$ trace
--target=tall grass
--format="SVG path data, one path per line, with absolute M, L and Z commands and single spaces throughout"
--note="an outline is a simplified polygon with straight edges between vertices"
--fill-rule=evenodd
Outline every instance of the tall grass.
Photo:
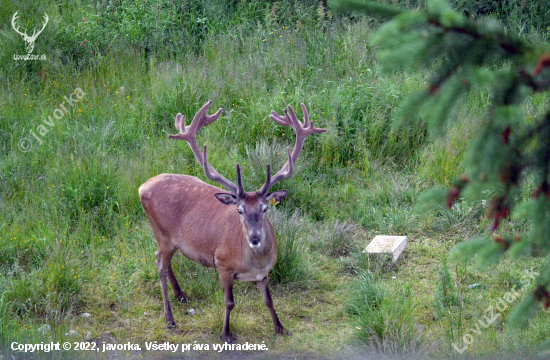
M 318 231 L 316 228 L 311 236 L 311 246 L 313 249 L 332 257 L 348 256 L 359 248 L 356 238 L 356 234 L 357 228 L 355 224 L 347 221 L 341 222 L 337 220 L 336 221 L 326 222 Z
M 277 235 L 277 261 L 274 267 L 270 272 L 270 278 L 273 283 L 284 285 L 289 285 L 296 288 L 307 288 L 312 277 L 307 261 L 308 261 L 304 254 L 306 247 L 304 241 L 305 235 L 309 230 L 309 224 L 301 217 L 300 217 L 297 210 L 291 215 L 287 215 L 283 212 L 279 211 L 272 211 L 270 217 Z
M 384 285 L 377 283 L 376 279 L 371 272 L 362 272 L 356 280 L 352 295 L 348 301 L 347 306 L 348 312 L 355 316 L 356 332 L 359 339 L 372 346 L 381 353 L 400 354 L 405 354 L 412 357 L 415 353 L 420 354 L 423 338 L 420 330 L 415 323 L 413 312 L 410 288 L 406 288 L 403 292 L 392 293 L 386 289 Z

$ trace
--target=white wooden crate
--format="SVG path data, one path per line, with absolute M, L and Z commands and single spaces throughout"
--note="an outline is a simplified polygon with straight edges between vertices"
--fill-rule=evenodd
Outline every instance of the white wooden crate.
M 403 252 L 407 245 L 407 236 L 397 236 L 381 235 L 377 235 L 368 245 L 363 252 L 371 254 L 378 254 L 389 253 L 393 255 L 393 261 L 395 262 Z

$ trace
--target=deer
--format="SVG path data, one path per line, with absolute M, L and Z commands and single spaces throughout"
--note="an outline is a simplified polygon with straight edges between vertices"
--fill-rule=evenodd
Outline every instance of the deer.
M 44 23 L 42 29 L 38 30 L 34 29 L 33 34 L 32 36 L 28 36 L 25 32 L 21 32 L 17 26 L 16 23 L 18 12 L 16 11 L 13 16 L 12 19 L 11 23 L 14 30 L 23 37 L 23 39 L 26 43 L 26 49 L 28 54 L 29 54 L 33 51 L 35 44 L 35 42 L 38 36 L 45 28 L 48 22 L 49 18 L 47 14 L 44 14 Z
M 221 175 L 208 163 L 206 144 L 201 152 L 196 137 L 201 128 L 212 123 L 220 117 L 222 108 L 212 115 L 206 115 L 212 103 L 211 99 L 197 112 L 189 126 L 185 126 L 185 117 L 179 112 L 175 119 L 175 126 L 179 131 L 178 135 L 169 134 L 170 138 L 187 142 L 208 179 L 220 184 L 226 191 L 205 182 L 194 176 L 175 174 L 160 174 L 146 181 L 138 190 L 142 205 L 158 243 L 156 255 L 164 306 L 165 319 L 170 329 L 177 329 L 168 296 L 167 278 L 177 300 L 186 302 L 188 297 L 180 288 L 171 265 L 172 258 L 178 250 L 187 258 L 204 266 L 217 268 L 224 296 L 225 316 L 220 339 L 225 343 L 231 343 L 230 314 L 234 307 L 233 286 L 235 280 L 256 282 L 265 304 L 270 314 L 277 334 L 288 334 L 278 318 L 268 286 L 268 274 L 277 261 L 277 247 L 274 229 L 266 214 L 269 201 L 281 202 L 287 195 L 289 190 L 268 191 L 279 182 L 293 176 L 295 164 L 300 154 L 307 136 L 327 130 L 314 127 L 309 118 L 306 106 L 302 103 L 304 121 L 300 123 L 291 105 L 281 115 L 274 111 L 268 116 L 277 124 L 291 127 L 297 133 L 293 152 L 287 147 L 288 160 L 275 175 L 271 177 L 271 165 L 267 165 L 266 181 L 257 191 L 245 192 L 241 175 L 240 164 L 236 165 L 237 185 Z

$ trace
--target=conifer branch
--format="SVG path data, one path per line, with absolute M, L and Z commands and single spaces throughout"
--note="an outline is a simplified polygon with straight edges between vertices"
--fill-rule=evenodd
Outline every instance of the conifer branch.
M 403 106 L 404 110 L 398 110 L 400 123 L 407 123 L 423 114 L 423 120 L 432 128 L 441 128 L 449 116 L 449 109 L 458 97 L 472 88 L 488 88 L 492 95 L 486 116 L 472 142 L 467 160 L 468 175 L 456 180 L 446 194 L 447 207 L 451 207 L 471 183 L 477 183 L 473 190 L 481 198 L 481 191 L 499 181 L 498 191 L 489 204 L 486 216 L 492 220 L 489 231 L 500 229 L 501 221 L 511 216 L 530 222 L 531 230 L 512 236 L 504 234 L 492 235 L 492 241 L 481 239 L 460 244 L 452 251 L 468 258 L 478 253 L 477 260 L 483 262 L 498 260 L 504 253 L 520 254 L 526 251 L 550 250 L 550 237 L 547 233 L 550 214 L 550 112 L 533 123 L 524 119 L 523 104 L 529 93 L 526 89 L 539 93 L 550 90 L 550 52 L 540 56 L 546 49 L 539 49 L 519 37 L 505 33 L 500 28 L 467 18 L 448 7 L 443 0 L 432 0 L 427 10 L 412 11 L 375 3 L 348 0 L 335 3 L 340 9 L 357 10 L 384 17 L 393 15 L 394 19 L 379 30 L 375 42 L 382 50 L 380 63 L 390 63 L 386 67 L 393 70 L 406 66 L 413 67 L 423 66 L 431 70 L 433 74 L 424 93 L 415 93 Z M 537 299 L 545 307 L 550 307 L 550 260 L 541 272 L 548 274 L 537 279 L 537 287 L 517 309 L 525 315 Z M 526 186 L 521 180 L 530 174 L 534 174 L 539 185 L 533 193 L 534 199 L 518 204 L 518 192 Z M 438 191 L 436 196 L 445 198 L 445 192 Z M 512 319 L 520 318 L 516 312 Z M 532 67 L 534 72 L 526 71 Z

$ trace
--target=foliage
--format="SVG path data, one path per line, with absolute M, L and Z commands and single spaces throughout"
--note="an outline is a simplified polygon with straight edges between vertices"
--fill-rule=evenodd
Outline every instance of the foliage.
M 531 228 L 514 235 L 494 233 L 490 241 L 487 236 L 458 245 L 451 254 L 451 258 L 469 259 L 478 253 L 478 262 L 485 266 L 498 260 L 505 254 L 515 257 L 527 253 L 548 257 L 550 245 L 550 111 L 540 117 L 526 119 L 522 106 L 530 93 L 542 93 L 547 97 L 550 84 L 550 58 L 545 47 L 538 47 L 507 31 L 497 22 L 491 19 L 480 21 L 466 17 L 452 9 L 443 0 L 428 1 L 427 7 L 421 11 L 407 11 L 386 6 L 380 13 L 381 17 L 395 12 L 393 20 L 383 25 L 372 38 L 373 43 L 379 46 L 379 59 L 388 73 L 402 68 L 429 68 L 436 64 L 426 88 L 411 94 L 395 113 L 395 126 L 399 127 L 422 119 L 432 134 L 441 134 L 450 126 L 460 102 L 472 92 L 489 90 L 492 95 L 489 107 L 469 148 L 465 161 L 466 173 L 457 179 L 447 194 L 438 189 L 426 198 L 445 200 L 449 209 L 461 195 L 469 199 L 482 199 L 484 192 L 491 190 L 495 192 L 488 206 L 487 217 L 492 220 L 490 231 L 496 232 L 510 215 L 517 221 L 528 221 Z M 538 280 L 534 295 L 546 309 L 550 306 L 550 275 L 550 269 L 547 264 Z M 376 13 L 376 3 L 357 5 Z M 530 193 L 532 199 L 521 199 L 521 194 Z M 530 186 L 526 179 L 534 180 L 534 186 Z M 526 312 L 525 307 L 518 307 L 517 311 Z M 342 6 L 352 6 L 346 1 Z
M 544 1 L 534 0 L 448 0 L 450 5 L 465 16 L 477 19 L 486 18 L 499 19 L 508 29 L 520 34 L 530 34 L 536 38 L 542 35 L 547 35 L 550 28 L 550 4 Z M 426 7 L 429 1 L 425 0 L 379 0 L 366 5 L 365 2 L 355 2 L 350 8 L 361 8 L 366 9 L 365 6 L 370 6 L 372 10 L 378 9 L 377 16 L 390 16 L 399 9 L 383 6 L 388 4 L 397 5 L 411 9 L 419 8 L 421 9 Z M 347 3 L 351 5 L 351 2 L 340 2 L 340 6 Z

